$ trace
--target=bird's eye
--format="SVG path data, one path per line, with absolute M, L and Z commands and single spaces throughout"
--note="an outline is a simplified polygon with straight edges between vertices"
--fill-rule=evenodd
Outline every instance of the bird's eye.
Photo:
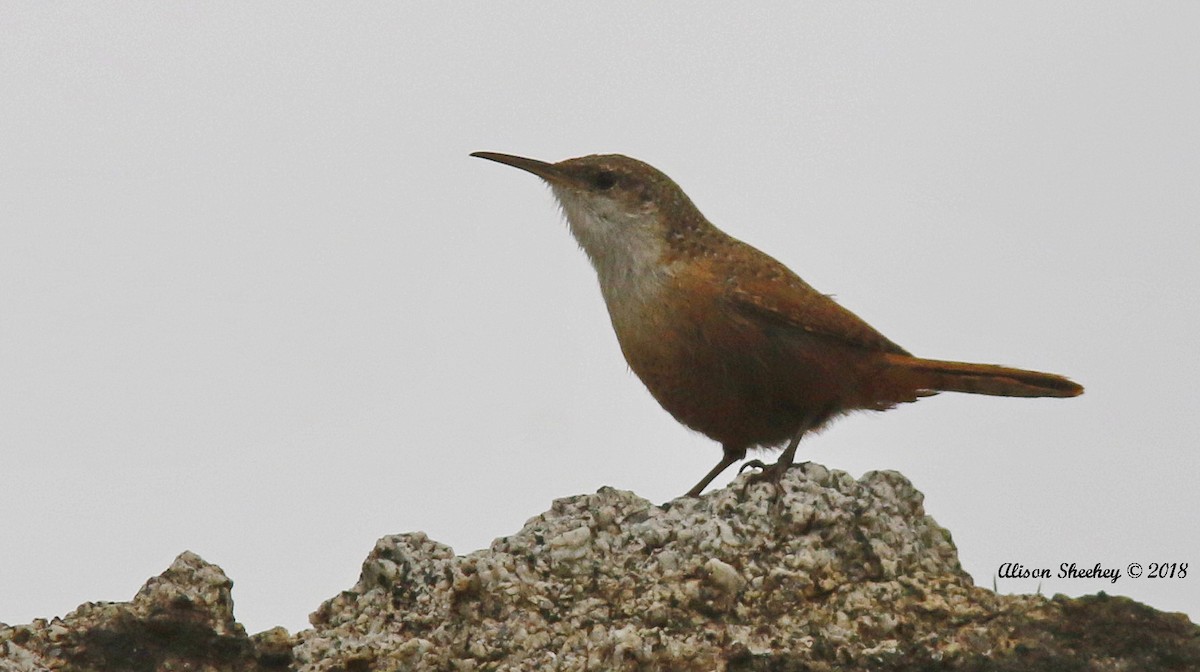
M 600 190 L 608 190 L 615 186 L 617 181 L 616 177 L 612 172 L 606 171 L 600 171 L 592 178 L 593 186 Z

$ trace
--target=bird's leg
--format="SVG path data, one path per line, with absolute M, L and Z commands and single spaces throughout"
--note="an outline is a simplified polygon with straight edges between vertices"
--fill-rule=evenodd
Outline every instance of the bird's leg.
M 711 482 L 716 477 L 732 464 L 744 458 L 747 450 L 743 447 L 737 449 L 727 445 L 723 445 L 723 456 L 720 462 L 707 473 L 685 496 L 690 497 L 698 497 L 701 493 Z

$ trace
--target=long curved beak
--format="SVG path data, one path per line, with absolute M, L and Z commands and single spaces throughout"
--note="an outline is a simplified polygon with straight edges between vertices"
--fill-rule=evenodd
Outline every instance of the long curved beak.
M 490 160 L 524 170 L 540 177 L 548 182 L 562 184 L 568 184 L 574 180 L 553 164 L 534 159 L 501 153 L 481 152 L 472 152 L 469 156 Z

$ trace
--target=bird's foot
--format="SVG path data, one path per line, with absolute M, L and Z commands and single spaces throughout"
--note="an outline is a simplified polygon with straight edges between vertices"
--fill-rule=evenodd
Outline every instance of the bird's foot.
M 794 468 L 803 468 L 811 462 L 809 461 L 798 463 L 782 460 L 770 465 L 765 464 L 760 460 L 755 459 L 745 462 L 739 469 L 739 474 L 749 468 L 756 468 L 760 470 L 748 476 L 742 488 L 742 499 L 744 499 L 749 488 L 754 484 L 766 482 L 774 485 L 776 492 L 776 499 L 782 498 L 784 492 L 781 480 L 788 470 Z

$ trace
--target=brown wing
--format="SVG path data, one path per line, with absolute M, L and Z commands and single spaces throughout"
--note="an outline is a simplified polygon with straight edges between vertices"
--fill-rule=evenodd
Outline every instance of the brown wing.
M 744 266 L 732 269 L 727 282 L 725 296 L 734 308 L 750 319 L 767 322 L 786 328 L 791 328 L 865 349 L 908 355 L 907 351 L 885 337 L 856 315 L 838 304 L 834 299 L 817 291 L 780 263 L 760 252 L 752 269 Z

